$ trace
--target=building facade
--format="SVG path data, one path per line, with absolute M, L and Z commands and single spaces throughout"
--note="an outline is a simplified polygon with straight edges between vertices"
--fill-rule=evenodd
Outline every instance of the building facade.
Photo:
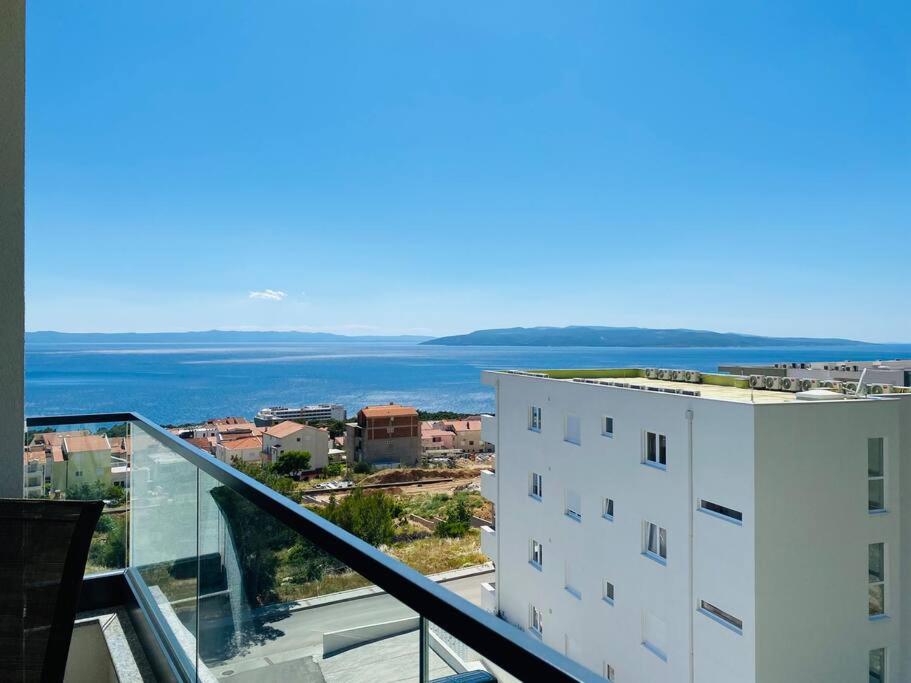
M 420 461 L 422 450 L 421 427 L 416 408 L 392 404 L 377 406 L 367 406 L 357 413 L 357 422 L 346 424 L 345 451 L 349 463 L 364 462 L 376 465 L 387 465 L 414 466 Z
M 307 451 L 311 454 L 310 469 L 317 470 L 325 468 L 328 464 L 329 442 L 328 432 L 322 429 L 289 421 L 285 421 L 263 431 L 263 439 L 262 448 L 268 459 L 273 462 L 283 453 L 297 451 Z
M 277 406 L 263 408 L 254 417 L 255 424 L 260 427 L 267 427 L 275 425 L 287 420 L 310 422 L 344 421 L 348 418 L 345 407 L 340 404 L 318 404 L 292 408 Z
M 754 683 L 911 680 L 911 592 L 903 589 L 911 584 L 911 512 L 901 500 L 911 485 L 911 398 L 905 395 L 856 398 L 830 392 L 792 393 L 744 389 L 743 378 L 705 378 L 722 385 L 649 380 L 633 369 L 627 378 L 573 379 L 570 373 L 554 373 L 561 378 L 485 371 L 483 381 L 496 387 L 496 416 L 484 419 L 484 437 L 497 447 L 497 471 L 482 478 L 482 492 L 496 504 L 496 529 L 482 529 L 482 546 L 496 563 L 496 582 L 486 599 L 500 615 L 601 675 L 625 682 Z
M 756 374 L 804 379 L 858 382 L 863 377 L 866 384 L 885 384 L 895 386 L 911 386 L 911 360 L 896 359 L 883 361 L 856 361 L 790 362 L 751 366 L 719 366 L 720 371 L 738 375 L 747 375 Z

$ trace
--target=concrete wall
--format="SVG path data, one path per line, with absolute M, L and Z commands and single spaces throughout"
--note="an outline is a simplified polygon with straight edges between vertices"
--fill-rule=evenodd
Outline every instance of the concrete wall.
M 25 86 L 25 0 L 4 0 L 0 5 L 0 81 L 4 93 L 0 100 L 0 242 L 3 246 L 0 250 L 0 497 L 21 498 L 23 493 L 24 333 L 24 108 Z
M 328 464 L 329 437 L 327 432 L 311 426 L 303 426 L 302 429 L 284 438 L 280 438 L 264 433 L 263 438 L 263 452 L 272 456 L 272 449 L 277 447 L 278 451 L 273 460 L 277 458 L 281 453 L 295 451 L 306 451 L 311 454 L 310 469 L 324 469 Z
M 756 431 L 756 486 L 757 490 L 756 585 L 757 682 L 772 683 L 788 680 L 816 683 L 867 680 L 869 650 L 885 646 L 889 652 L 889 681 L 907 681 L 909 672 L 900 673 L 903 590 L 899 580 L 902 561 L 900 479 L 908 454 L 899 426 L 900 399 L 757 406 Z M 868 513 L 867 438 L 885 438 L 887 513 Z M 886 542 L 886 619 L 868 619 L 868 544 Z

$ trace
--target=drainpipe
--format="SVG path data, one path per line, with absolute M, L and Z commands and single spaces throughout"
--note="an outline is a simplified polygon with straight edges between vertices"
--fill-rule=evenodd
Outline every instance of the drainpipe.
M 688 438 L 688 502 L 689 506 L 688 521 L 689 592 L 689 682 L 694 683 L 694 660 L 695 656 L 694 633 L 695 600 L 694 591 L 694 517 L 695 511 L 694 488 L 694 459 L 693 436 L 693 422 L 694 414 L 692 409 L 688 409 L 685 414 L 687 422 Z

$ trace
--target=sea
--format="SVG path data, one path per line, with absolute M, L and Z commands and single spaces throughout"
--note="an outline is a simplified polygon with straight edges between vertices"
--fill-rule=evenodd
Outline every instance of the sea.
M 396 402 L 428 410 L 447 410 L 470 413 L 494 410 L 493 390 L 479 381 L 482 369 L 594 368 L 607 367 L 671 367 L 714 371 L 722 364 L 911 358 L 911 344 L 805 347 L 723 348 L 465 347 L 438 346 L 398 341 L 365 342 L 360 341 L 321 343 L 36 343 L 26 344 L 26 415 L 31 416 L 64 415 L 133 410 L 160 424 L 181 424 L 230 415 L 251 417 L 264 406 L 294 406 L 324 402 L 343 403 L 351 415 L 364 405 Z

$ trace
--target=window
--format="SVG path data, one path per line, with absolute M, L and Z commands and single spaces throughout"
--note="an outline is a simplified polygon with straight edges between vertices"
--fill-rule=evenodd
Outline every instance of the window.
M 83 471 L 81 470 L 76 470 L 74 474 L 75 477 L 82 477 L 83 475 Z
M 577 521 L 581 521 L 582 518 L 581 503 L 580 495 L 575 491 L 567 489 L 565 495 L 565 515 Z
M 582 593 L 577 584 L 574 574 L 573 568 L 569 561 L 565 561 L 565 576 L 564 587 L 566 591 L 578 599 L 582 599 Z
M 530 542 L 529 562 L 540 569 L 543 565 L 543 545 L 536 540 L 532 539 Z
M 698 611 L 732 628 L 738 632 L 742 632 L 743 622 L 739 619 L 702 599 Z
M 602 516 L 607 519 L 612 521 L 614 518 L 614 503 L 613 499 L 609 498 L 604 498 L 602 505 Z
M 868 449 L 868 510 L 872 512 L 885 511 L 885 495 L 884 442 L 883 438 L 871 438 L 867 440 Z
M 529 495 L 540 500 L 542 498 L 543 484 L 543 479 L 541 474 L 531 472 L 529 486 Z
M 648 464 L 655 465 L 661 467 L 666 467 L 667 463 L 667 441 L 666 436 L 652 432 L 646 432 L 644 462 Z
M 885 554 L 884 543 L 869 544 L 868 557 L 868 591 L 869 595 L 868 606 L 869 617 L 881 616 L 885 614 Z
M 529 422 L 528 429 L 535 431 L 540 431 L 542 426 L 542 408 L 533 406 L 529 410 Z
M 605 662 L 603 666 L 603 677 L 612 683 L 615 681 L 615 676 L 613 667 L 609 664 Z
M 644 553 L 654 559 L 664 562 L 667 558 L 667 549 L 666 545 L 667 535 L 666 529 L 660 527 L 656 524 L 649 522 L 644 522 Z
M 613 437 L 614 433 L 614 421 L 613 417 L 606 416 L 603 418 L 602 435 L 609 437 Z
M 700 500 L 699 511 L 707 512 L 739 523 L 742 521 L 743 516 L 741 512 L 707 500 Z
M 645 647 L 662 660 L 667 661 L 666 648 L 666 636 L 667 630 L 666 625 L 663 621 L 653 614 L 648 612 L 643 612 L 642 629 L 642 643 Z
M 577 445 L 581 445 L 581 424 L 579 416 L 569 415 L 565 418 L 564 441 Z
M 884 683 L 886 680 L 886 652 L 885 648 L 879 648 L 870 651 L 869 656 L 869 683 Z
M 612 605 L 614 604 L 614 587 L 613 583 L 607 580 L 604 580 L 603 585 L 603 593 L 602 598 L 607 602 Z
M 543 615 L 541 611 L 533 605 L 529 605 L 529 624 L 528 629 L 540 636 L 543 634 Z

